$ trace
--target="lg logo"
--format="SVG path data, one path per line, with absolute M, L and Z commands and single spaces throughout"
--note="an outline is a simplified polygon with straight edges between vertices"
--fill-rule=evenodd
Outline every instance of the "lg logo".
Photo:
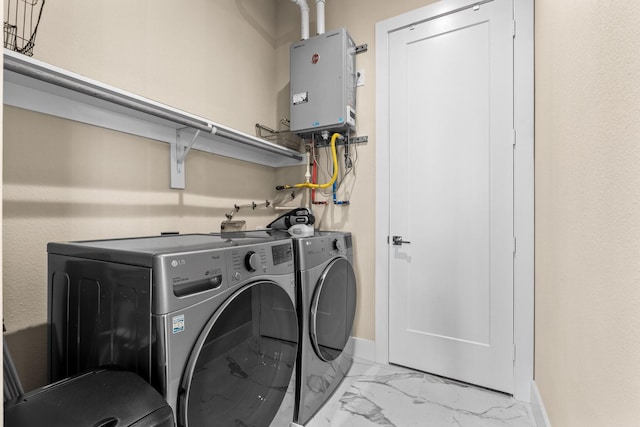
M 175 260 L 175 259 L 171 261 L 171 266 L 174 267 L 175 267 L 187 264 L 185 263 L 187 262 L 183 259 L 179 260 Z

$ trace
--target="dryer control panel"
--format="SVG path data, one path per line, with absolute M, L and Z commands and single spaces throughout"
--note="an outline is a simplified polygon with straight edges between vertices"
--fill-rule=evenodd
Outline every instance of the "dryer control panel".
M 298 268 L 301 270 L 306 270 L 317 266 L 337 256 L 349 257 L 353 253 L 351 232 L 317 232 L 315 236 L 296 239 L 298 248 L 297 250 Z

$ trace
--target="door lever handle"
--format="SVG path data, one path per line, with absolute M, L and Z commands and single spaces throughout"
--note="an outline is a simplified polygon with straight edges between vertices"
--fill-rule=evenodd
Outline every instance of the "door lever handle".
M 408 241 L 404 241 L 402 240 L 402 236 L 392 236 L 393 244 L 394 245 L 410 244 L 412 242 Z

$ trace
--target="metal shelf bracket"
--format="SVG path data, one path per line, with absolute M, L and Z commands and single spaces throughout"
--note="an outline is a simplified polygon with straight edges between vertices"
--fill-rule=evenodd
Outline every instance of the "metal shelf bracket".
M 202 130 L 197 129 L 189 142 L 186 146 L 180 143 L 181 135 L 181 131 L 185 128 L 176 130 L 176 142 L 171 143 L 170 152 L 170 161 L 171 189 L 185 189 L 185 167 L 184 162 L 188 153 L 189 153 Z M 215 134 L 217 130 L 216 126 L 211 128 L 211 134 Z
M 180 139 L 179 131 L 177 131 L 176 142 L 170 143 L 170 187 L 173 189 L 185 189 L 185 173 L 183 165 L 186 149 L 184 146 L 179 143 L 179 137 Z M 182 158 L 182 162 L 178 160 Z

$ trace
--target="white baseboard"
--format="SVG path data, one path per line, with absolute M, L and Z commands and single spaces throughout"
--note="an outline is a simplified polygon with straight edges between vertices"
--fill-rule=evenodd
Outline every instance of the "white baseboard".
M 536 422 L 537 427 L 552 427 L 545 408 L 544 403 L 534 380 L 531 383 L 531 406 L 534 418 Z
M 373 362 L 375 362 L 375 342 L 371 340 L 364 339 L 356 337 L 351 337 L 353 348 L 353 353 L 354 357 L 362 359 Z

